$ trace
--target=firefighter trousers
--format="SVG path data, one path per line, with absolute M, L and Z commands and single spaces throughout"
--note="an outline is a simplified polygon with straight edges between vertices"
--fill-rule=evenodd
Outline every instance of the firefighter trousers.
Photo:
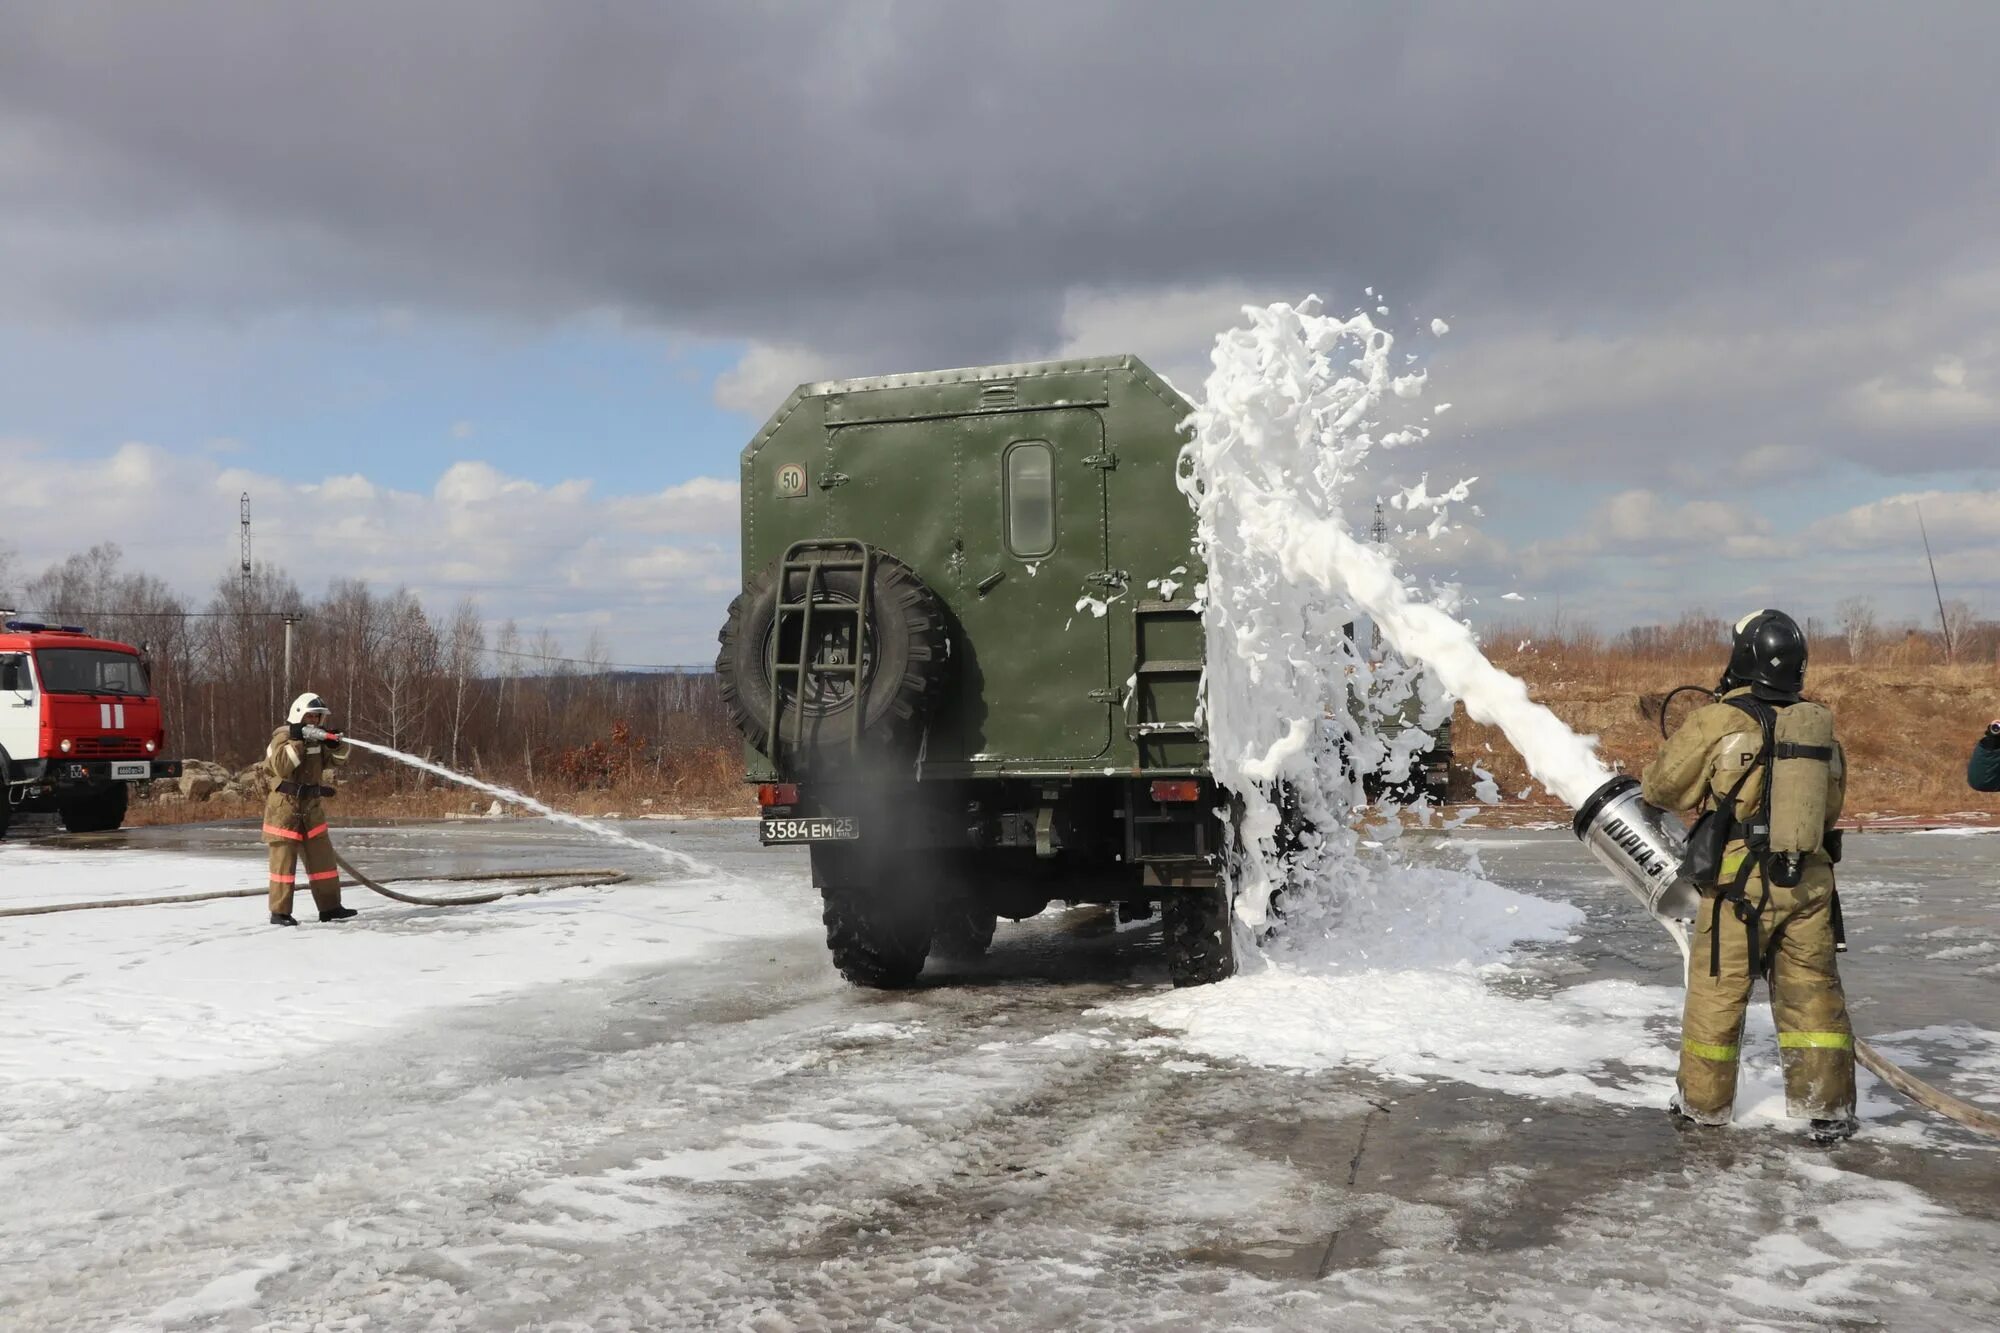
M 326 823 L 322 822 L 304 829 L 283 828 L 267 822 L 264 832 L 269 848 L 269 910 L 275 914 L 289 915 L 292 911 L 298 864 L 303 860 L 311 893 L 318 910 L 325 912 L 341 906 L 340 879 Z
M 1699 909 L 1685 1004 L 1678 1086 L 1679 1108 L 1697 1121 L 1718 1125 L 1729 1121 L 1735 1098 L 1743 1023 L 1755 980 L 1761 973 L 1769 988 L 1784 1076 L 1788 1115 L 1814 1119 L 1851 1119 L 1856 1104 L 1853 1036 L 1837 966 L 1832 910 L 1833 879 L 1830 864 L 1809 865 L 1799 886 L 1773 888 L 1770 899 L 1756 915 L 1758 943 L 1765 956 L 1761 970 L 1750 956 L 1751 931 L 1726 901 L 1717 917 L 1714 897 L 1704 898 Z M 1764 894 L 1754 874 L 1745 892 L 1754 907 Z M 1720 943 L 1717 975 L 1709 975 L 1713 941 Z

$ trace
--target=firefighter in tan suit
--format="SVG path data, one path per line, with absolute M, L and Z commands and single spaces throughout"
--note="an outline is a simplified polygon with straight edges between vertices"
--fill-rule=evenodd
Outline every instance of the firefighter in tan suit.
M 341 906 L 340 883 L 322 800 L 335 794 L 328 782 L 332 768 L 347 760 L 352 749 L 329 729 L 332 714 L 323 699 L 309 691 L 293 701 L 286 725 L 275 730 L 267 748 L 266 767 L 275 784 L 266 802 L 263 833 L 270 855 L 269 919 L 273 925 L 296 926 L 292 911 L 296 869 L 302 857 L 321 922 L 335 922 L 356 916 L 356 910 Z
M 1699 909 L 1686 996 L 1678 1087 L 1671 1110 L 1679 1124 L 1719 1125 L 1730 1120 L 1736 1090 L 1741 1032 L 1754 981 L 1762 976 L 1769 987 L 1784 1073 L 1788 1114 L 1809 1120 L 1814 1141 L 1837 1142 L 1855 1131 L 1854 1042 L 1835 956 L 1842 943 L 1834 876 L 1840 838 L 1834 827 L 1844 801 L 1845 766 L 1829 709 L 1800 699 L 1806 667 L 1806 640 L 1794 621 L 1779 611 L 1762 611 L 1738 623 L 1730 662 L 1716 702 L 1694 712 L 1643 774 L 1643 797 L 1673 811 L 1704 810 L 1717 859 Z M 1698 823 L 1690 837 L 1690 864 L 1698 868 L 1704 831 Z

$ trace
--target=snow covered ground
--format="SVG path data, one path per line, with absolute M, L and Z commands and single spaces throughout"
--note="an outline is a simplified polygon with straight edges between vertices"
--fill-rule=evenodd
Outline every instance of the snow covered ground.
M 361 922 L 322 927 L 302 886 L 294 908 L 307 924 L 293 931 L 270 927 L 261 898 L 14 918 L 0 937 L 0 1007 L 9 1028 L 0 1046 L 0 1098 L 15 1101 L 51 1090 L 129 1089 L 160 1077 L 191 1077 L 267 1064 L 312 1047 L 362 1039 L 405 1025 L 425 1010 L 475 1003 L 624 966 L 692 958 L 726 942 L 811 929 L 811 918 L 758 909 L 765 897 L 752 883 L 663 869 L 614 847 L 608 858 L 586 839 L 577 839 L 572 862 L 628 868 L 635 883 L 509 899 L 476 909 L 478 914 L 389 903 L 362 888 L 347 889 L 347 902 L 367 912 Z M 257 885 L 267 872 L 253 835 L 236 851 L 149 852 L 0 842 L 0 906 L 178 895 Z M 393 832 L 373 831 L 348 844 L 351 856 L 396 837 Z M 414 891 L 448 896 L 475 891 L 471 886 L 435 883 Z
M 625 825 L 715 868 L 687 876 L 533 822 L 352 830 L 341 841 L 356 861 L 389 874 L 598 863 L 643 871 L 645 882 L 444 912 L 351 895 L 363 916 L 342 926 L 267 927 L 258 900 L 6 919 L 0 949 L 0 1327 L 31 1329 L 1313 1328 L 1982 1326 L 2000 1319 L 2000 1151 L 1873 1092 L 1865 1137 L 1831 1152 L 1810 1151 L 1767 1112 L 1718 1135 L 1676 1135 L 1657 1110 L 1672 1039 L 1672 951 L 1561 835 L 1496 837 L 1482 845 L 1487 875 L 1520 895 L 1518 945 L 1471 937 L 1402 973 L 1269 971 L 1200 993 L 1166 988 L 1155 934 L 1083 909 L 1003 928 L 993 956 L 904 995 L 852 991 L 830 975 L 800 855 L 756 848 L 750 825 Z M 2000 975 L 1989 951 L 2000 911 L 1980 839 L 1857 838 L 1846 890 L 1855 945 L 1846 970 L 1862 1028 L 1952 1090 L 2000 1106 Z M 252 829 L 0 844 L 0 905 L 253 885 L 263 872 Z

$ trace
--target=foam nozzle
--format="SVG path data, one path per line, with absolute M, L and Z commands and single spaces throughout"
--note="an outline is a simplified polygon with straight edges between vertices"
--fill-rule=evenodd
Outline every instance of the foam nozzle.
M 1644 801 L 1638 781 L 1627 774 L 1607 780 L 1579 808 L 1572 824 L 1575 835 L 1653 915 L 1663 918 L 1692 918 L 1699 901 L 1698 890 L 1682 876 L 1686 831 L 1677 817 Z

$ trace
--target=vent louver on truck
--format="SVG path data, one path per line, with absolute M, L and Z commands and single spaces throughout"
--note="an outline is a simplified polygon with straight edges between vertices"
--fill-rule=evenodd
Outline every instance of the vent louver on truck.
M 1018 403 L 1018 385 L 1012 381 L 998 381 L 982 386 L 978 403 L 979 410 L 1000 410 L 1015 407 Z

